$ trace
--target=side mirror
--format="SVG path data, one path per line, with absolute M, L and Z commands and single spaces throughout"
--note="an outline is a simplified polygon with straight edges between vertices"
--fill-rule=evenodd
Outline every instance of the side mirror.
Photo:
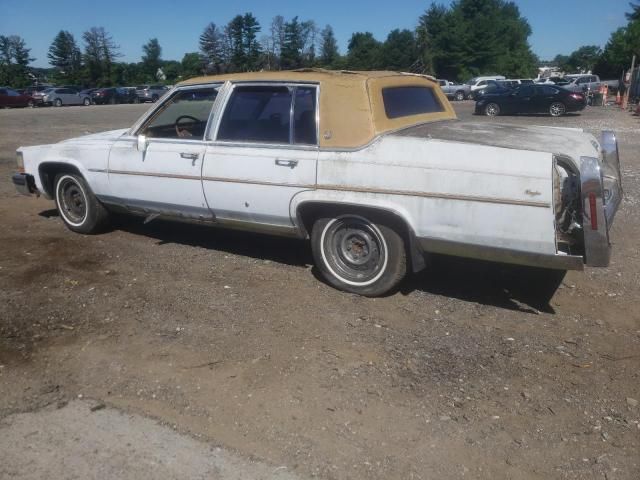
M 138 135 L 137 140 L 137 150 L 144 153 L 146 150 L 148 145 L 148 141 L 145 135 Z

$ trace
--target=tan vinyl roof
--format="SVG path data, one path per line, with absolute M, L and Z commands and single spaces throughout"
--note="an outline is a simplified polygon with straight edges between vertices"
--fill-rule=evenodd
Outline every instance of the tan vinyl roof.
M 369 143 L 381 134 L 419 124 L 456 118 L 455 112 L 437 84 L 431 77 L 387 71 L 374 71 L 360 72 L 309 69 L 290 71 L 273 71 L 242 73 L 197 77 L 180 83 L 180 85 L 188 85 L 228 81 L 237 82 L 308 82 L 320 84 L 320 147 L 331 149 L 351 149 L 360 147 Z M 390 86 L 432 86 L 436 95 L 444 108 L 443 112 L 415 115 L 392 119 L 387 118 L 382 97 L 382 89 Z

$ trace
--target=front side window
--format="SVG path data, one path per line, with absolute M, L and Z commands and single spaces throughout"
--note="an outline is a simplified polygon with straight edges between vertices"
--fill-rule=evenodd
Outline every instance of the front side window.
M 218 92 L 218 87 L 203 87 L 182 90 L 178 90 L 175 94 L 160 106 L 138 133 L 153 138 L 178 138 L 190 140 L 203 140 L 209 116 Z
M 420 86 L 405 86 L 401 87 L 390 87 L 382 89 L 383 102 L 386 114 L 389 119 L 429 113 L 443 112 L 444 108 L 436 96 L 432 88 Z

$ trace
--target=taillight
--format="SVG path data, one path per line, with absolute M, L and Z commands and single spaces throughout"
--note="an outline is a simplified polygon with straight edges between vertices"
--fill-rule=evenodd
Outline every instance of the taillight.
M 594 193 L 589 193 L 588 198 L 589 198 L 590 214 L 591 226 L 592 230 L 598 230 L 597 208 L 596 201 L 596 197 Z
M 581 94 L 574 93 L 569 96 L 571 97 L 578 101 L 582 101 L 584 100 L 584 96 Z

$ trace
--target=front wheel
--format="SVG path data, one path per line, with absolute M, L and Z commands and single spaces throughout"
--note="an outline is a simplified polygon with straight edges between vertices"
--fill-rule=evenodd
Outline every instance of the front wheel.
M 85 106 L 89 106 L 91 103 L 91 102 L 89 98 L 85 98 L 83 101 L 83 105 Z
M 485 110 L 485 115 L 490 116 L 498 116 L 500 113 L 500 107 L 498 104 L 494 103 L 490 103 L 486 105 Z
M 560 102 L 553 102 L 550 107 L 549 112 L 552 117 L 559 117 L 565 114 L 566 112 L 566 108 L 564 104 Z
M 68 228 L 73 231 L 78 233 L 89 234 L 97 233 L 103 230 L 107 226 L 109 214 L 107 210 L 97 199 L 91 191 L 83 177 L 79 175 L 71 173 L 64 173 L 56 176 L 54 181 L 55 189 L 55 199 L 57 207 L 61 217 Z
M 55 107 L 60 107 L 62 106 L 62 102 L 61 99 L 55 99 L 54 104 Z
M 407 263 L 405 244 L 399 232 L 384 221 L 378 221 L 354 214 L 348 214 L 330 218 L 320 218 L 314 224 L 311 238 L 312 250 L 316 266 L 329 284 L 341 290 L 371 297 L 383 295 L 393 290 L 406 275 Z
M 456 91 L 455 97 L 454 97 L 456 101 L 463 101 L 465 98 L 465 93 L 462 91 L 458 91 L 457 93 Z

